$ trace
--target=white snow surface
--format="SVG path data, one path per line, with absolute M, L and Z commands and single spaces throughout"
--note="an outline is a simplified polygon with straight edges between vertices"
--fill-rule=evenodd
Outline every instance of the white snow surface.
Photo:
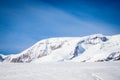
M 91 62 L 104 61 L 108 61 L 115 60 L 116 57 L 120 58 L 120 35 L 106 36 L 105 36 L 101 34 L 96 34 L 92 35 L 83 37 L 65 37 L 51 38 L 42 40 L 36 43 L 36 44 L 22 52 L 18 54 L 14 55 L 10 55 L 2 62 L 29 62 L 33 63 L 50 62 L 62 62 L 60 61 L 69 62 Z
M 37 64 L 33 63 L 4 63 L 0 63 L 0 80 L 120 80 L 120 61 L 110 61 L 108 62 L 96 62 L 92 63 L 86 62 L 87 63 L 79 62 L 64 62 L 44 63 Z

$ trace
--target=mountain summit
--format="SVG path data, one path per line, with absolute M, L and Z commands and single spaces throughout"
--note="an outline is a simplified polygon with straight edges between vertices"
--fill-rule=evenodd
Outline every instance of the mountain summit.
M 111 61 L 120 60 L 120 35 L 106 36 L 105 36 L 101 34 L 96 34 L 92 35 L 83 37 L 65 37 L 51 38 L 42 40 L 36 43 L 36 44 L 22 52 L 18 54 L 13 55 L 9 55 L 5 57 L 0 56 L 0 61 L 3 62 L 14 62 L 12 63 L 21 62 L 23 63 L 26 62 L 38 63 L 43 62 L 57 62 L 61 61 L 72 62 L 96 62 L 107 61 Z

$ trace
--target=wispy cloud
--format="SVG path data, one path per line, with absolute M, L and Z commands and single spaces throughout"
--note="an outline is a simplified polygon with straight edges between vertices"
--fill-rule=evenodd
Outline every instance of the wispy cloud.
M 81 11 L 81 9 L 76 9 L 79 11 L 72 9 L 73 11 L 71 12 L 63 8 L 56 7 L 52 5 L 47 3 L 41 2 L 35 3 L 37 2 L 31 1 L 33 2 L 25 2 L 19 4 L 18 2 L 15 3 L 20 5 L 14 5 L 14 4 L 11 6 L 0 6 L 1 13 L 0 16 L 1 17 L 0 24 L 1 28 L 0 29 L 0 36 L 2 37 L 0 40 L 0 51 L 9 50 L 7 51 L 14 52 L 19 52 L 27 48 L 39 40 L 46 38 L 52 37 L 69 36 L 83 36 L 91 34 L 100 33 L 108 35 L 119 33 L 118 25 L 117 27 L 115 24 L 104 22 L 104 20 L 101 20 L 93 15 L 95 14 L 91 11 L 95 11 L 97 12 L 94 13 L 99 13 L 101 12 L 98 10 L 89 9 L 93 10 L 88 12 L 83 12 L 86 10 Z M 83 8 L 87 10 L 89 7 L 84 6 L 80 7 Z M 76 5 L 71 5 L 71 7 L 74 6 Z M 73 14 L 71 13 L 74 12 Z

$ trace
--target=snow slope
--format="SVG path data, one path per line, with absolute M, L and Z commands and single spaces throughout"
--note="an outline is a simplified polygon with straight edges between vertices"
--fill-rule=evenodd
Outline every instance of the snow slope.
M 108 41 L 104 42 L 97 43 L 96 45 L 89 46 L 89 47 L 82 55 L 75 58 L 74 59 L 73 61 L 85 61 L 89 62 L 100 61 L 108 61 L 113 59 L 117 59 L 120 58 L 120 35 L 115 35 L 117 36 L 112 36 L 108 38 Z M 85 46 L 86 48 L 86 44 L 82 44 Z
M 32 63 L 27 64 L 23 63 L 20 64 L 16 63 L 17 64 L 9 63 L 0 63 L 0 80 L 120 80 L 120 62 L 118 61 L 113 61 L 109 62 L 103 62 L 91 63 L 85 62 L 87 63 L 80 62 L 82 63 L 72 62 L 68 62 L 46 63 L 42 63 L 38 64 Z
M 67 37 L 51 38 L 42 40 L 38 42 L 34 45 L 26 50 L 18 54 L 14 55 L 10 55 L 5 58 L 3 62 L 30 62 L 34 63 L 47 62 L 55 62 L 62 61 L 69 62 L 67 61 L 78 62 L 92 62 L 107 61 L 116 60 L 120 60 L 120 35 L 109 36 L 105 36 L 101 34 L 94 34 L 96 35 L 92 35 L 83 37 Z

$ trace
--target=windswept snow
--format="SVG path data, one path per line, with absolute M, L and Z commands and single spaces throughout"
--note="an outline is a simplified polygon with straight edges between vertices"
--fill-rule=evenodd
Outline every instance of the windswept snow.
M 28 63 L 15 63 L 17 64 L 9 63 L 0 63 L 0 80 L 120 80 L 120 62 L 118 61 L 111 61 L 109 62 L 101 62 L 87 63 L 89 62 L 84 63 L 70 62 L 65 62 L 49 63 L 42 63 L 38 64 L 32 63 L 26 64 Z

